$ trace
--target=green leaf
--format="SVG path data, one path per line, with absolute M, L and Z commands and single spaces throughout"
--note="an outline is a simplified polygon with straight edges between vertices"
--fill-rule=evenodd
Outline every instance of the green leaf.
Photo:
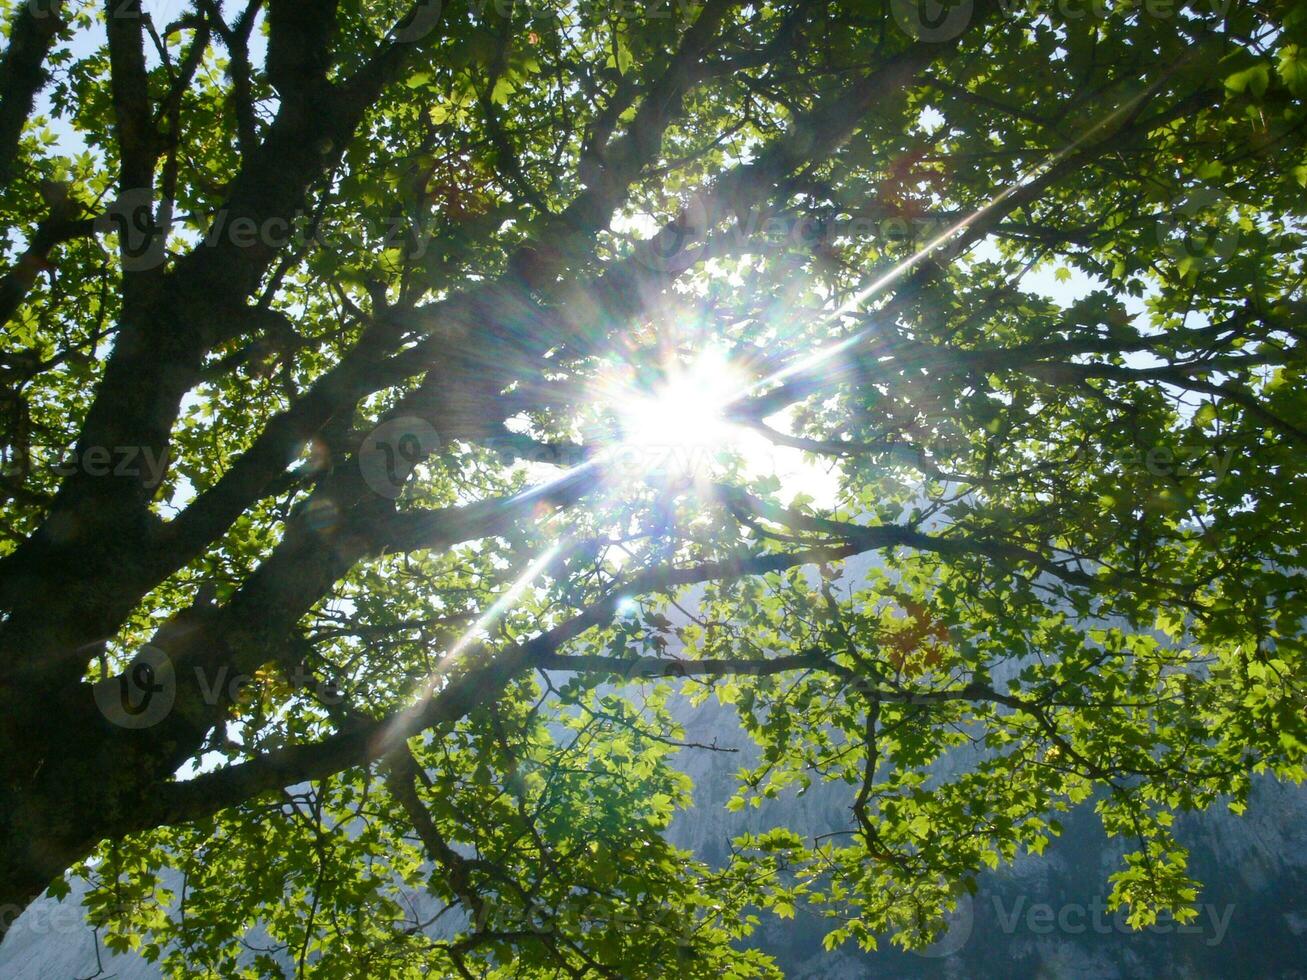
M 1226 89 L 1231 93 L 1240 94 L 1248 92 L 1259 98 L 1265 93 L 1269 84 L 1270 73 L 1267 64 L 1258 64 L 1227 76 L 1224 83 Z
M 1280 50 L 1277 66 L 1277 71 L 1287 88 L 1296 96 L 1302 96 L 1307 94 L 1307 57 L 1297 44 L 1288 44 Z

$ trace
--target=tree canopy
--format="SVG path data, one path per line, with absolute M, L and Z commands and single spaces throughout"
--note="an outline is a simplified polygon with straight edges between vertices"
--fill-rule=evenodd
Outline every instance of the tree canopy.
M 1255 773 L 1301 781 L 1307 733 L 1302 633 L 1307 391 L 1302 380 L 1307 8 L 1284 2 L 489 0 L 7 1 L 0 73 L 0 318 L 0 491 L 0 901 L 14 908 L 87 877 L 87 914 L 112 949 L 136 949 L 177 975 L 762 977 L 780 974 L 748 938 L 760 919 L 808 907 L 829 918 L 827 942 L 927 944 L 979 871 L 1043 849 L 1067 808 L 1088 801 L 1131 849 L 1109 885 L 1136 925 L 1192 914 L 1197 888 L 1170 828 L 1177 812 L 1244 804 Z M 726 807 L 758 816 L 715 864 L 668 844 L 669 821 L 695 818 L 682 732 L 674 714 L 710 698 L 732 706 L 755 746 Z M 769 801 L 821 781 L 848 785 L 847 829 L 824 838 L 767 821 Z M 269 941 L 253 953 L 241 940 L 258 925 Z

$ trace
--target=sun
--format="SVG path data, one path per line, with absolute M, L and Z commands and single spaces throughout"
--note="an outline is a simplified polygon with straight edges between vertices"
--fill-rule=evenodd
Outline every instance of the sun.
M 648 470 L 662 470 L 683 475 L 711 464 L 717 456 L 740 442 L 741 428 L 726 417 L 726 408 L 747 389 L 748 378 L 721 350 L 709 349 L 696 354 L 691 360 L 664 365 L 659 379 L 645 389 L 625 388 L 613 404 L 619 428 L 619 449 L 630 462 Z
M 602 448 L 593 461 L 613 488 L 650 483 L 679 486 L 692 485 L 710 494 L 711 484 L 720 479 L 753 479 L 773 477 L 781 483 L 786 500 L 800 493 L 821 506 L 834 507 L 838 489 L 838 475 L 829 463 L 808 458 L 800 450 L 775 443 L 756 428 L 731 417 L 730 408 L 759 389 L 759 382 L 746 365 L 758 359 L 733 355 L 718 344 L 710 344 L 665 354 L 651 369 L 647 360 L 639 367 L 630 360 L 606 365 L 594 380 L 590 403 L 609 419 Z M 788 428 L 788 420 L 779 417 L 768 420 L 773 427 Z
M 617 407 L 624 442 L 658 447 L 679 446 L 704 446 L 716 448 L 729 439 L 734 426 L 725 418 L 725 410 L 747 385 L 741 371 L 730 363 L 721 352 L 711 350 L 698 355 L 689 365 L 673 365 L 647 394 L 634 394 Z

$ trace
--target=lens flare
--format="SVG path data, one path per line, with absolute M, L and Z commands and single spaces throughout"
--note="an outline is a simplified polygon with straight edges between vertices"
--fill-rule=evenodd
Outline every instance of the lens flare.
M 745 378 L 721 350 L 709 348 L 687 364 L 672 364 L 665 369 L 663 378 L 646 391 L 630 390 L 623 392 L 614 405 L 620 429 L 620 454 L 639 465 L 640 470 L 664 469 L 681 475 L 709 464 L 717 454 L 738 440 L 738 429 L 726 418 L 725 409 L 735 398 Z
M 751 380 L 734 368 L 726 354 L 718 348 L 707 349 L 686 365 L 669 365 L 659 383 L 642 390 L 627 379 L 602 383 L 595 399 L 613 407 L 622 429 L 621 439 L 584 463 L 527 492 L 526 496 L 546 493 L 551 488 L 592 468 L 610 474 L 627 459 L 643 460 L 642 475 L 646 475 L 661 452 L 663 464 L 695 465 L 733 443 L 738 450 L 743 429 L 730 421 L 728 410 L 737 402 L 799 374 L 809 372 L 867 340 L 874 330 L 868 327 L 761 378 Z M 1147 99 L 1178 66 L 1081 133 L 1079 137 L 1022 174 L 1017 180 L 882 274 L 873 277 L 836 308 L 825 313 L 818 322 L 831 324 L 856 310 L 955 237 L 983 219 L 1014 194 L 1038 180 L 1097 133 Z M 440 668 L 427 678 L 414 704 L 389 724 L 380 738 L 392 748 L 410 733 L 449 665 L 486 632 L 490 625 L 512 607 L 565 547 L 561 540 L 540 555 L 447 652 Z
M 455 661 L 463 655 L 472 644 L 483 638 L 490 626 L 514 606 L 568 544 L 565 540 L 560 540 L 547 549 L 499 596 L 446 652 L 439 666 L 427 676 L 413 703 L 393 718 L 379 737 L 381 755 L 394 749 L 413 732 L 427 704 L 440 687 L 442 679 Z

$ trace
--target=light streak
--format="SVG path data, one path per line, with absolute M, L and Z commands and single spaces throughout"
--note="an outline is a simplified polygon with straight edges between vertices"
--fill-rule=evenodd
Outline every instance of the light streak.
M 567 539 L 560 539 L 538 556 L 516 580 L 493 602 L 444 654 L 438 667 L 429 673 L 413 703 L 394 717 L 379 736 L 381 755 L 391 751 L 408 735 L 409 731 L 437 690 L 445 673 L 469 647 L 480 639 L 494 622 L 511 609 L 523 595 L 566 547 Z
M 986 216 L 1014 194 L 1034 181 L 1040 179 L 1098 132 L 1154 93 L 1168 76 L 1164 76 L 1104 117 L 1063 148 L 1034 166 L 982 205 L 941 232 L 917 250 L 855 292 L 836 308 L 819 319 L 818 324 L 834 322 L 849 314 L 927 258 L 955 236 Z M 873 332 L 873 328 L 867 327 L 792 364 L 786 366 L 743 388 L 732 401 L 746 397 L 796 374 L 806 372 L 835 357 L 864 340 Z
M 1134 97 L 1101 119 L 1062 149 L 1048 156 L 980 206 L 855 292 L 836 308 L 818 318 L 817 325 L 832 323 L 851 313 L 912 269 L 956 236 L 986 216 L 1014 194 L 1045 175 L 1095 134 L 1153 94 L 1172 73 L 1168 72 Z M 510 609 L 565 547 L 561 539 L 541 554 L 447 651 L 438 669 L 432 672 L 424 682 L 416 702 L 393 720 L 382 735 L 383 742 L 397 743 L 434 694 L 446 669 L 502 615 Z M 857 345 L 871 335 L 873 328 L 867 327 L 798 361 L 739 388 L 724 404 L 728 405 L 797 374 L 807 372 Z M 519 501 L 541 495 L 590 468 L 599 468 L 617 453 L 615 447 L 609 447 L 587 461 L 563 471 L 555 477 L 512 498 Z

